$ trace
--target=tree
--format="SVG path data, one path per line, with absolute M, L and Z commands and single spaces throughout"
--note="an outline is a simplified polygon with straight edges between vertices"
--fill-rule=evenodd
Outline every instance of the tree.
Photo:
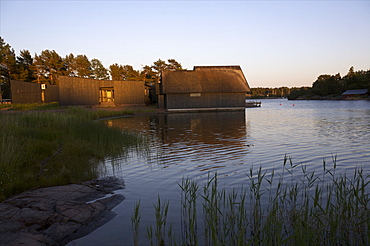
M 125 65 L 123 66 L 124 74 L 124 80 L 129 81 L 131 80 L 134 81 L 142 79 L 140 77 L 139 71 L 132 69 L 134 68 L 130 65 Z
M 311 87 L 301 87 L 299 88 L 291 88 L 291 90 L 290 94 L 286 97 L 290 100 L 295 100 L 301 98 L 303 98 L 311 93 Z
M 335 74 L 337 75 L 330 75 L 324 74 L 326 75 L 320 75 L 314 83 L 313 82 L 312 91 L 313 93 L 320 96 L 337 95 L 342 93 L 344 88 L 343 89 L 343 84 L 341 78 L 340 73 Z
M 3 78 L 12 79 L 14 78 L 13 75 L 16 71 L 16 57 L 14 49 L 12 49 L 10 45 L 6 43 L 2 37 L 0 37 L 0 68 L 1 74 L 0 74 Z
M 93 75 L 92 75 L 94 79 L 104 80 L 108 80 L 109 78 L 108 70 L 103 66 L 100 60 L 96 59 L 92 59 L 91 62 L 91 66 Z
M 57 84 L 57 76 L 60 75 L 65 75 L 66 73 L 66 67 L 64 62 L 62 58 L 57 54 L 55 50 L 49 51 L 51 50 L 43 50 L 40 55 L 35 54 L 34 63 L 34 68 L 36 72 L 37 78 L 37 82 L 39 83 L 43 83 L 47 82 L 53 85 Z
M 75 56 L 71 53 L 65 57 L 64 61 L 66 68 L 66 75 L 74 77 L 87 78 L 93 78 L 93 71 L 91 62 L 89 60 L 86 55 L 79 55 Z
M 13 79 L 16 71 L 16 61 L 14 48 L 13 50 L 10 45 L 6 43 L 2 37 L 0 37 L 0 99 L 6 98 L 10 98 L 10 79 Z
M 73 77 L 77 77 L 78 74 L 76 61 L 75 57 L 72 53 L 68 55 L 67 54 L 64 60 L 66 68 L 66 75 L 69 76 Z
M 347 78 L 348 76 L 350 78 L 355 76 L 355 73 L 354 68 L 355 67 L 351 66 L 347 74 Z
M 94 75 L 93 74 L 90 61 L 89 60 L 86 55 L 77 55 L 75 58 L 77 74 L 78 77 L 83 78 L 90 78 Z
M 168 63 L 166 69 L 171 70 L 169 71 L 183 70 L 181 64 L 179 63 L 174 59 L 168 59 Z
M 152 68 L 154 71 L 157 78 L 159 78 L 161 73 L 167 68 L 167 66 L 166 62 L 160 59 L 156 60 L 158 61 L 153 62 Z
M 145 65 L 143 68 L 143 69 L 140 75 L 144 80 L 144 83 L 147 85 L 152 85 L 152 81 L 153 83 L 156 79 L 156 75 L 151 66 Z
M 121 81 L 119 80 L 124 80 L 124 73 L 125 75 L 124 69 L 122 65 L 118 65 L 117 63 L 110 65 L 109 70 L 112 80 L 116 80 Z
M 174 59 L 167 59 L 168 63 L 160 59 L 159 59 L 153 63 L 152 68 L 154 71 L 157 80 L 161 75 L 161 73 L 165 70 L 174 71 L 179 70 L 183 70 L 183 69 L 180 63 L 179 63 Z
M 353 66 L 352 66 L 346 76 L 343 77 L 343 82 L 345 85 L 347 90 L 348 89 L 366 89 L 370 90 L 370 70 L 364 71 L 362 70 L 358 71 L 354 71 L 354 70 Z
M 19 56 L 17 56 L 16 61 L 16 73 L 14 76 L 15 80 L 26 81 L 31 82 L 35 80 L 34 72 L 33 59 L 29 50 L 21 50 Z

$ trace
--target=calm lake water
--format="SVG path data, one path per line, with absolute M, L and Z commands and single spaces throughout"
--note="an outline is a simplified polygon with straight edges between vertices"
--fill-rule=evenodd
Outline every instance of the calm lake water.
M 141 234 L 145 233 L 147 224 L 155 225 L 153 205 L 160 194 L 161 199 L 170 201 L 170 209 L 168 223 L 174 223 L 175 232 L 179 227 L 175 225 L 179 221 L 180 195 L 178 184 L 183 177 L 189 177 L 202 183 L 206 181 L 209 173 L 218 172 L 220 186 L 227 188 L 239 188 L 247 183 L 247 174 L 252 166 L 269 172 L 273 169 L 281 170 L 285 155 L 290 156 L 294 164 L 305 164 L 308 170 L 322 172 L 324 158 L 328 166 L 333 165 L 333 157 L 337 162 L 337 172 L 350 174 L 357 166 L 363 166 L 368 172 L 370 165 L 370 101 L 289 101 L 282 98 L 272 100 L 262 100 L 262 108 L 249 108 L 241 112 L 195 113 L 139 116 L 107 120 L 107 124 L 144 135 L 148 139 L 149 149 L 142 152 L 132 151 L 129 156 L 113 159 L 106 159 L 101 176 L 120 176 L 125 180 L 126 189 L 116 192 L 123 195 L 127 198 L 113 210 L 118 214 L 114 219 L 87 236 L 72 242 L 68 245 L 133 245 L 133 241 L 130 217 L 136 202 L 141 199 L 142 211 Z M 140 243 L 146 246 L 145 236 L 141 236 Z

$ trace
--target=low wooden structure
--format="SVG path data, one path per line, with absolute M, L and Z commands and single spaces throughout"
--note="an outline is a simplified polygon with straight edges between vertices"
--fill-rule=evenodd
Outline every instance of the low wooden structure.
M 11 102 L 14 103 L 39 103 L 46 102 L 44 103 L 53 102 L 59 102 L 59 87 L 56 85 L 49 85 L 41 84 L 30 82 L 19 81 L 15 80 L 10 80 Z
M 69 105 L 97 105 L 104 106 L 127 105 L 144 105 L 149 103 L 149 92 L 143 81 L 121 81 L 99 80 L 64 76 L 60 76 L 58 79 L 59 85 L 54 85 L 40 84 L 36 83 L 10 80 L 11 100 L 12 103 L 37 103 L 60 102 L 60 105 L 64 106 Z
M 261 107 L 261 101 L 246 101 L 245 106 L 247 108 L 257 107 Z
M 97 105 L 104 106 L 127 105 L 145 105 L 148 101 L 148 92 L 144 85 L 144 81 L 122 81 L 100 80 L 80 78 L 74 77 L 60 76 L 59 80 L 60 105 Z
M 363 98 L 368 96 L 368 90 L 366 89 L 357 89 L 355 90 L 348 90 L 343 93 L 342 92 L 342 97 L 343 99 L 358 98 Z
M 250 88 L 240 66 L 195 66 L 193 70 L 163 71 L 161 78 L 157 86 L 158 107 L 167 109 L 167 111 L 189 111 L 194 110 L 198 111 L 205 110 L 244 110 L 245 106 L 245 94 L 250 91 Z

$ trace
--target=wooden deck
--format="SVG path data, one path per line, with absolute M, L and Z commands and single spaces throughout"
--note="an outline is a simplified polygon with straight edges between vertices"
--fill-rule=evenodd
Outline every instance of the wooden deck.
M 261 107 L 261 102 L 259 101 L 247 101 L 245 105 L 246 108 L 259 107 Z
M 167 109 L 166 111 L 170 113 L 173 112 L 209 112 L 218 112 L 235 111 L 242 111 L 246 108 L 240 107 L 228 107 L 226 108 L 195 108 L 177 109 Z

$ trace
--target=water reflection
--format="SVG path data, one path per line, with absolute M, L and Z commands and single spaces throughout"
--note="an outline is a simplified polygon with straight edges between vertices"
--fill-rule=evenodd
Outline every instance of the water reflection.
M 153 204 L 158 197 L 170 200 L 174 209 L 178 209 L 180 202 L 178 184 L 183 177 L 188 177 L 202 184 L 206 181 L 209 171 L 218 171 L 220 185 L 228 189 L 239 188 L 247 184 L 246 174 L 253 165 L 255 170 L 260 167 L 269 180 L 272 168 L 281 173 L 285 154 L 292 157 L 293 164 L 307 165 L 307 171 L 314 171 L 320 178 L 323 171 L 323 161 L 325 157 L 329 169 L 332 155 L 337 155 L 337 175 L 346 172 L 349 177 L 356 167 L 368 165 L 364 173 L 369 174 L 370 146 L 370 101 L 294 101 L 294 106 L 288 100 L 262 100 L 262 108 L 250 108 L 245 112 L 192 113 L 186 114 L 147 115 L 115 119 L 106 124 L 145 135 L 148 140 L 149 148 L 142 152 L 131 152 L 129 156 L 106 160 L 107 175 L 121 176 L 125 180 L 126 188 L 120 191 L 127 199 L 114 209 L 119 214 L 116 218 L 85 238 L 78 240 L 75 245 L 121 245 L 125 242 L 132 242 L 130 214 L 137 200 L 141 199 L 143 208 L 143 225 L 155 224 L 153 217 Z M 298 180 L 302 178 L 301 166 L 297 166 L 293 174 L 285 182 L 291 182 L 291 178 Z M 179 221 L 180 213 L 175 211 L 170 215 L 175 221 Z
M 237 160 L 241 162 L 243 157 L 249 150 L 253 143 L 248 138 L 249 135 L 246 120 L 245 112 L 236 112 L 198 113 L 174 114 L 167 114 L 144 116 L 137 116 L 129 118 L 124 118 L 112 120 L 110 124 L 116 127 L 141 133 L 148 137 L 151 145 L 151 152 L 147 157 L 148 164 L 152 166 L 157 165 L 162 168 L 174 165 L 182 165 L 181 170 L 186 170 L 190 168 L 196 168 L 202 171 L 223 167 L 226 165 L 235 165 Z

